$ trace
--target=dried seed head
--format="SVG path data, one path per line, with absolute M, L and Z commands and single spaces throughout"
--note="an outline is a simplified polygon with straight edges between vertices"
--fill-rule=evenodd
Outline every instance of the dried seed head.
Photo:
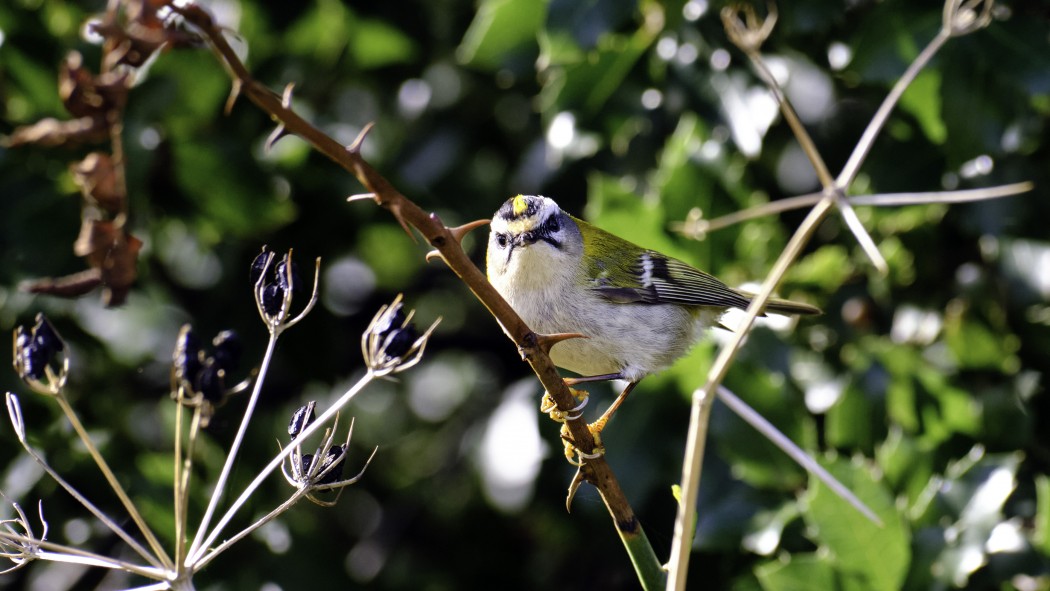
M 389 306 L 385 306 L 379 311 L 362 337 L 362 348 L 365 361 L 372 370 L 382 375 L 399 372 L 412 366 L 420 360 L 427 340 L 437 324 L 437 321 L 421 335 L 411 322 L 414 312 L 404 313 L 400 294 Z
M 288 426 L 288 430 L 289 436 L 293 439 L 297 437 L 314 419 L 314 415 L 315 401 L 310 401 L 309 403 L 298 408 L 293 414 Z
M 260 278 L 262 278 L 266 271 L 273 255 L 273 253 L 267 250 L 265 246 L 252 262 L 250 270 L 250 280 L 252 285 L 254 286 L 258 284 Z
M 261 301 L 262 308 L 268 316 L 275 316 L 279 313 L 284 302 L 285 292 L 281 287 L 275 284 L 264 285 L 262 292 Z
M 226 330 L 219 333 L 213 340 L 213 356 L 215 360 L 215 364 L 221 369 L 227 372 L 235 371 L 238 367 L 243 348 L 239 337 L 235 331 L 231 330 Z
M 193 331 L 191 325 L 185 324 L 180 331 L 173 354 L 173 375 L 176 381 L 175 388 L 180 384 L 193 384 L 202 367 L 200 340 Z
M 292 260 L 289 272 L 288 257 L 287 253 L 275 267 L 275 277 L 277 285 L 286 292 L 291 291 L 294 295 L 302 292 L 302 283 L 299 277 L 298 270 L 298 265 Z
M 14 332 L 13 365 L 20 378 L 36 391 L 43 393 L 54 394 L 64 384 L 67 368 L 67 360 L 62 359 L 60 367 L 58 363 L 58 355 L 66 349 L 61 337 L 41 312 L 36 317 L 34 326 L 27 332 L 25 327 L 17 327 Z
M 319 473 L 329 470 L 318 479 L 317 484 L 322 485 L 333 484 L 342 480 L 344 469 L 344 460 L 346 449 L 346 445 L 338 445 L 330 448 L 323 461 Z

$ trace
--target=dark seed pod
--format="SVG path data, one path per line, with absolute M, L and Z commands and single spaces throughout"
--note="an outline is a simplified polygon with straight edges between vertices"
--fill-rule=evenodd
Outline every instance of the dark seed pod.
M 389 334 L 395 330 L 400 329 L 406 321 L 406 316 L 399 302 L 392 310 L 388 310 L 380 319 L 374 330 L 380 337 L 380 341 L 384 341 Z
M 309 473 L 313 459 L 313 454 L 303 454 L 301 457 L 301 466 L 300 471 L 298 476 L 300 481 L 305 481 L 307 476 Z
M 272 253 L 264 246 L 260 254 L 252 261 L 250 272 L 250 279 L 253 287 L 258 284 L 259 280 L 263 275 L 266 269 L 269 260 Z
M 219 333 L 213 340 L 214 351 L 213 355 L 216 365 L 221 369 L 227 372 L 235 371 L 238 367 L 243 348 L 238 335 L 234 330 L 226 330 Z
M 17 326 L 15 332 L 14 351 L 15 355 L 19 355 L 33 344 L 33 337 L 21 326 Z
M 49 357 L 64 350 L 64 344 L 51 324 L 46 318 L 43 313 L 38 313 L 36 317 L 36 323 L 32 330 L 34 345 L 46 352 Z
M 343 475 L 344 467 L 343 461 L 345 454 L 345 447 L 342 445 L 330 448 L 323 462 L 321 469 L 322 471 L 334 465 L 318 482 L 318 484 L 332 484 L 341 480 Z
M 46 369 L 50 360 L 50 356 L 46 350 L 33 343 L 22 350 L 22 357 L 24 372 L 26 376 L 35 380 L 43 380 L 46 375 Z
M 173 355 L 173 364 L 176 378 L 180 380 L 186 380 L 192 385 L 195 381 L 202 368 L 199 340 L 189 324 L 183 326 L 176 341 L 176 345 Z
M 201 393 L 205 399 L 213 404 L 217 404 L 221 402 L 223 398 L 225 389 L 224 380 L 224 371 L 215 364 L 213 359 L 209 359 L 197 376 L 195 387 L 196 391 Z
M 315 402 L 311 401 L 306 405 L 302 406 L 295 411 L 288 426 L 288 432 L 290 437 L 294 439 L 305 429 L 314 418 L 314 412 Z
M 284 291 L 280 286 L 273 284 L 265 286 L 262 293 L 261 303 L 264 312 L 270 316 L 275 316 L 279 313 L 284 301 Z
M 413 324 L 409 324 L 403 328 L 394 330 L 385 337 L 385 345 L 384 352 L 389 357 L 402 357 L 411 349 L 418 336 L 417 332 Z
M 288 255 L 285 254 L 275 268 L 276 284 L 286 291 L 291 291 L 293 294 L 302 292 L 302 283 L 299 277 L 298 270 L 298 265 L 293 261 L 291 262 L 290 271 L 291 280 L 289 284 L 288 261 Z

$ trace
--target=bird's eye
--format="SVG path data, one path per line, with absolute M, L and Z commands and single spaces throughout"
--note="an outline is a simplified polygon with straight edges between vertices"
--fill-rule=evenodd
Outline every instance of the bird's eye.
M 506 248 L 508 243 L 508 238 L 506 234 L 502 233 L 497 233 L 495 237 L 496 242 L 497 246 L 501 249 Z
M 550 233 L 556 233 L 559 229 L 559 221 L 557 217 L 551 217 L 547 225 Z

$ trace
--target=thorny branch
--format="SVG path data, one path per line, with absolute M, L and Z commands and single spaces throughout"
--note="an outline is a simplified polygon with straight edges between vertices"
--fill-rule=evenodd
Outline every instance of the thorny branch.
M 370 127 L 366 127 L 351 146 L 344 146 L 299 116 L 291 107 L 291 86 L 280 96 L 255 80 L 227 42 L 221 30 L 206 11 L 194 4 L 175 9 L 207 39 L 234 81 L 226 109 L 229 109 L 241 94 L 271 116 L 278 126 L 271 139 L 290 133 L 299 136 L 337 164 L 353 174 L 366 188 L 376 203 L 390 211 L 405 230 L 411 235 L 410 227 L 417 230 L 498 321 L 560 408 L 567 412 L 578 404 L 543 348 L 543 336 L 532 331 L 488 282 L 484 275 L 464 252 L 460 244 L 463 234 L 444 225 L 436 214 L 428 214 L 395 188 L 362 158 L 360 148 Z M 640 526 L 608 463 L 600 457 L 586 463 L 580 470 L 580 477 L 597 487 L 621 534 L 632 535 L 640 532 Z M 593 438 L 582 419 L 567 422 L 574 445 L 585 454 L 591 454 L 595 447 Z

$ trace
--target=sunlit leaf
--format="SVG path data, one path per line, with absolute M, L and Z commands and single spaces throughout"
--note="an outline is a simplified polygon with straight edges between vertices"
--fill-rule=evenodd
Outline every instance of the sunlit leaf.
M 543 2 L 537 2 L 533 0 L 483 0 L 457 51 L 457 56 L 462 63 L 483 69 L 494 69 L 502 66 L 507 59 L 517 52 L 535 51 L 531 46 L 536 45 L 536 36 L 546 14 L 546 8 Z
M 834 569 L 829 558 L 825 556 L 821 557 L 811 554 L 794 554 L 783 560 L 770 561 L 756 568 L 755 573 L 765 591 L 827 591 L 836 589 Z
M 814 477 L 810 478 L 809 489 L 804 505 L 803 514 L 812 529 L 815 540 L 830 553 L 830 561 L 836 571 L 846 576 L 859 578 L 863 584 L 862 588 L 881 591 L 898 591 L 907 572 L 910 559 L 909 534 L 906 524 L 894 505 L 893 497 L 881 482 L 875 478 L 872 468 L 862 461 L 849 461 L 840 458 L 830 461 L 826 468 L 872 510 L 883 522 L 881 526 L 871 522 L 858 511 L 829 490 Z
M 787 277 L 790 282 L 818 287 L 827 292 L 835 292 L 855 271 L 855 267 L 845 247 L 841 245 L 826 245 L 807 255 L 791 268 Z
M 911 113 L 918 121 L 927 137 L 932 143 L 941 144 L 946 140 L 947 132 L 940 110 L 940 73 L 933 70 L 924 70 L 915 80 L 901 99 L 900 105 L 902 109 Z

